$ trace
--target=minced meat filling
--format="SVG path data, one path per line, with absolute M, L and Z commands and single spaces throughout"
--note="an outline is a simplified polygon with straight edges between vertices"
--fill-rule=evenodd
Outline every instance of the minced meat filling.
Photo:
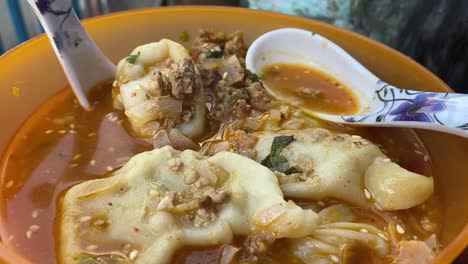
M 190 50 L 195 61 L 205 90 L 206 100 L 210 111 L 210 115 L 216 120 L 236 119 L 254 116 L 269 109 L 274 99 L 266 90 L 261 83 L 256 75 L 252 74 L 245 69 L 244 57 L 247 49 L 243 39 L 243 35 L 239 32 L 227 36 L 223 33 L 215 32 L 211 30 L 201 30 L 194 42 Z

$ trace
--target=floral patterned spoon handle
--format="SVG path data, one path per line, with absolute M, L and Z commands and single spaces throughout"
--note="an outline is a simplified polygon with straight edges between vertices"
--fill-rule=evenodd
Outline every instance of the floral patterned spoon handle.
M 71 6 L 69 0 L 27 0 L 34 10 L 46 32 L 71 86 L 79 102 L 84 109 L 91 110 L 91 105 L 87 97 L 89 90 L 99 83 L 114 77 L 116 71 L 116 67 L 102 52 L 91 39 L 83 27 Z
M 468 95 L 464 94 L 450 93 L 443 93 L 425 92 L 400 89 L 378 80 L 379 88 L 375 90 L 374 105 L 372 108 L 372 113 L 352 116 L 342 116 L 340 117 L 344 122 L 378 126 L 393 126 L 418 128 L 434 130 L 459 135 L 464 137 L 468 137 Z
M 382 81 L 363 66 L 339 46 L 327 39 L 315 33 L 305 30 L 293 28 L 284 28 L 268 32 L 256 39 L 249 48 L 246 58 L 246 68 L 255 73 L 261 73 L 263 66 L 279 63 L 289 63 L 304 64 L 323 71 L 331 75 L 345 84 L 352 89 L 359 103 L 359 109 L 352 115 L 347 116 L 330 114 L 311 110 L 302 107 L 305 112 L 325 120 L 341 123 L 349 123 L 370 126 L 389 126 L 419 128 L 435 130 L 458 135 L 468 138 L 468 95 L 452 93 L 441 93 L 414 91 L 397 88 Z M 296 104 L 292 100 L 290 104 Z

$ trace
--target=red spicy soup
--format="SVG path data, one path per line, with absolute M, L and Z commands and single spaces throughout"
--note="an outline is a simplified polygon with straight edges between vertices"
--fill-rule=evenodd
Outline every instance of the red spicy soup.
M 108 176 L 110 172 L 126 163 L 129 158 L 138 153 L 152 149 L 152 145 L 130 133 L 123 113 L 113 109 L 109 83 L 96 89 L 93 95 L 95 102 L 94 109 L 88 112 L 81 109 L 69 88 L 62 91 L 42 105 L 25 123 L 11 143 L 3 159 L 1 166 L 2 179 L 1 206 L 2 239 L 8 244 L 35 263 L 56 263 L 54 231 L 54 219 L 56 215 L 56 206 L 61 196 L 70 186 L 84 181 Z M 347 129 L 349 133 L 359 134 L 383 146 L 392 158 L 411 170 L 427 175 L 431 175 L 430 164 L 423 148 L 412 133 L 401 129 Z M 438 233 L 441 212 L 440 194 L 436 191 L 432 198 L 422 205 L 395 215 L 414 224 L 407 226 L 404 236 L 410 239 L 414 236 L 424 237 L 431 233 Z M 173 260 L 178 263 L 204 263 L 217 258 L 222 246 L 210 248 L 188 248 L 180 250 Z M 283 250 L 280 239 L 272 248 L 265 258 L 277 261 L 272 263 L 281 263 L 280 260 L 291 259 L 287 250 Z M 383 216 L 371 216 L 370 212 L 360 212 L 356 209 L 356 213 L 369 221 L 382 222 Z M 430 232 L 420 226 L 423 220 L 434 225 Z M 243 238 L 239 238 L 237 243 L 241 244 Z M 329 127 L 334 130 L 342 129 Z

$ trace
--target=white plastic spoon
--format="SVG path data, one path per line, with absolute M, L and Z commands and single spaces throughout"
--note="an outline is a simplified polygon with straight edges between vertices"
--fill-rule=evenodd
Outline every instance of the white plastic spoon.
M 341 48 L 329 40 L 315 33 L 300 29 L 286 28 L 271 31 L 257 38 L 249 48 L 246 58 L 246 68 L 255 73 L 260 73 L 265 66 L 278 63 L 289 63 L 306 65 L 326 73 L 342 82 L 352 89 L 359 101 L 360 108 L 353 116 L 334 115 L 303 109 L 309 113 L 322 119 L 340 123 L 348 123 L 372 126 L 386 126 L 420 128 L 440 131 L 461 136 L 468 137 L 468 94 L 423 92 L 401 89 L 390 85 L 382 81 L 363 66 Z
M 89 90 L 99 83 L 114 77 L 116 72 L 116 67 L 102 52 L 91 39 L 83 27 L 73 10 L 68 0 L 27 0 L 34 10 L 46 32 L 71 86 L 81 106 L 87 110 L 91 109 L 90 103 L 87 97 Z

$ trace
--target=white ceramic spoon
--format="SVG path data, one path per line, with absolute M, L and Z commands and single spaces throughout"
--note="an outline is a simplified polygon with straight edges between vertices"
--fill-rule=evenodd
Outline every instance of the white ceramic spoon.
M 87 110 L 91 109 L 90 103 L 87 97 L 89 90 L 101 82 L 115 77 L 116 67 L 101 51 L 95 44 L 84 29 L 78 18 L 71 7 L 69 0 L 27 0 L 34 10 L 49 38 L 55 52 L 71 86 L 81 106 Z
M 286 63 L 303 64 L 327 73 L 348 86 L 356 95 L 359 100 L 360 107 L 356 114 L 349 116 L 333 115 L 307 110 L 311 114 L 325 120 L 342 123 L 348 123 L 372 126 L 388 126 L 430 129 L 458 135 L 468 138 L 468 95 L 452 93 L 441 93 L 414 91 L 397 88 L 382 81 L 363 66 L 341 48 L 329 40 L 315 33 L 300 29 L 287 28 L 271 31 L 257 38 L 249 48 L 246 58 L 246 68 L 255 73 L 261 73 L 263 66 L 279 63 Z

